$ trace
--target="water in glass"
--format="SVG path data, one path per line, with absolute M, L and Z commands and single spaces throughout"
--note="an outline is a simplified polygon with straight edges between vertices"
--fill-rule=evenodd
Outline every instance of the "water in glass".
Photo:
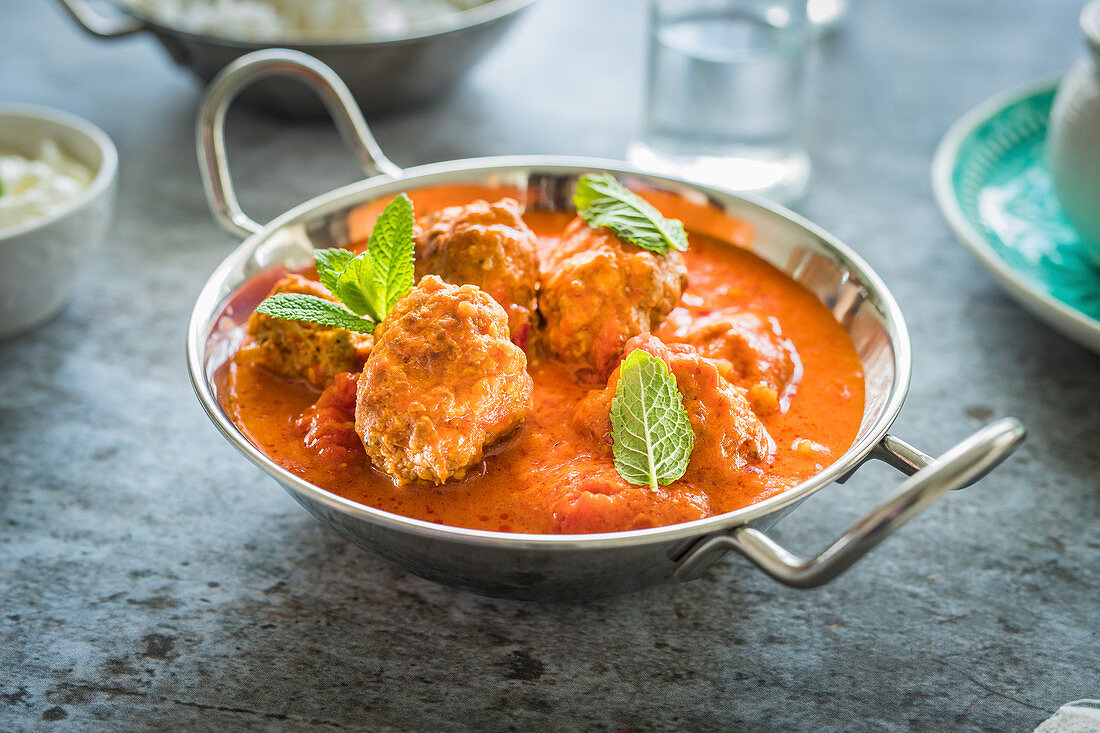
M 738 191 L 757 193 L 787 203 L 802 194 L 809 177 L 809 159 L 799 143 L 806 38 L 805 3 L 775 4 L 743 2 L 703 3 L 692 9 L 692 3 L 664 3 L 654 0 L 651 17 L 648 86 L 643 138 L 632 145 L 628 157 L 639 166 Z

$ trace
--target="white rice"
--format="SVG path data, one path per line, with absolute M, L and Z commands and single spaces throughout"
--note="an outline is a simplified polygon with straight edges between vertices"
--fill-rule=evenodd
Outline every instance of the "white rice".
M 482 4 L 488 0 L 121 0 L 136 11 L 163 25 L 187 32 L 245 41 L 314 40 L 318 41 L 349 40 L 379 36 L 400 36 L 441 17 Z

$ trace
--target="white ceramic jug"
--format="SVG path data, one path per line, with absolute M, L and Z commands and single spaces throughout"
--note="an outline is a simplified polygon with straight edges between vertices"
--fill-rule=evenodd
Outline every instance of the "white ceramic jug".
M 1093 0 L 1084 7 L 1080 17 L 1080 25 L 1089 50 L 1070 70 L 1061 82 L 1052 107 L 1047 143 L 1049 160 L 1055 191 L 1068 221 L 1073 225 L 1087 245 L 1093 262 L 1100 268 L 1100 0 Z

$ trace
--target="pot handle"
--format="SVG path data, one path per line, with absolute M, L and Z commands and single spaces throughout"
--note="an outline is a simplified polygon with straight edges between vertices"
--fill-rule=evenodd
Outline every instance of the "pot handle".
M 844 483 L 862 467 L 867 461 L 876 460 L 886 463 L 901 472 L 910 476 L 934 462 L 935 459 L 903 440 L 888 434 L 875 444 L 866 457 L 838 479 L 838 483 Z
M 675 576 L 679 580 L 693 579 L 729 550 L 737 551 L 774 579 L 791 587 L 806 588 L 821 586 L 836 577 L 909 520 L 948 492 L 972 483 L 997 466 L 1023 441 L 1026 431 L 1016 418 L 1003 418 L 984 427 L 905 480 L 893 494 L 874 508 L 823 551 L 809 559 L 796 556 L 757 529 L 743 526 L 699 542 L 678 560 Z
M 121 13 L 111 16 L 104 15 L 95 10 L 87 0 L 61 0 L 62 6 L 79 25 L 88 33 L 96 37 L 111 39 L 126 36 L 145 29 L 145 23 L 139 19 L 125 13 Z
M 225 141 L 225 118 L 229 106 L 244 88 L 262 78 L 272 76 L 291 76 L 306 82 L 323 101 L 345 142 L 355 153 L 368 177 L 381 175 L 399 179 L 404 172 L 388 159 L 378 145 L 349 89 L 333 70 L 312 56 L 288 49 L 267 49 L 244 55 L 226 66 L 206 89 L 196 122 L 197 150 L 204 188 L 209 204 L 218 223 L 232 235 L 243 238 L 261 230 L 262 226 L 243 212 L 236 197 L 228 165 Z

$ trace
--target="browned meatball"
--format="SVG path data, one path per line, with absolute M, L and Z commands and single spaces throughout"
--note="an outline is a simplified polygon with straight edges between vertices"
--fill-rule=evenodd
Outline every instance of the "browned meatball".
M 565 229 L 560 244 L 543 262 L 540 282 L 539 307 L 546 322 L 544 335 L 548 348 L 561 360 L 588 363 L 605 373 L 619 358 L 628 339 L 642 332 L 653 330 L 676 305 L 687 283 L 686 269 L 682 255 L 676 250 L 658 254 L 622 241 L 606 228 L 592 229 L 577 217 Z
M 524 422 L 531 406 L 532 382 L 524 352 L 509 340 L 507 315 L 496 301 L 474 285 L 448 285 L 435 276 L 426 277 L 398 303 L 376 330 L 375 346 L 359 378 L 354 426 L 375 466 L 393 476 L 401 485 L 421 481 L 440 484 L 452 478 L 463 479 L 469 469 L 481 461 L 485 447 L 514 431 Z
M 747 390 L 752 407 L 760 415 L 786 410 L 801 378 L 802 364 L 793 343 L 783 336 L 777 319 L 761 317 L 751 312 L 739 311 L 720 311 L 696 318 L 679 308 L 656 332 L 666 343 L 679 343 L 691 345 L 704 357 L 730 362 L 727 377 Z
M 508 197 L 494 203 L 476 201 L 468 205 L 445 208 L 418 221 L 416 235 L 416 278 L 433 273 L 451 284 L 474 284 L 491 296 L 507 311 L 511 339 L 524 349 L 536 315 L 536 290 L 538 279 L 538 264 L 535 235 L 521 217 L 519 203 Z
M 253 313 L 248 320 L 248 329 L 252 341 L 239 352 L 239 357 L 262 365 L 281 377 L 303 380 L 316 387 L 322 388 L 331 383 L 337 373 L 350 371 L 359 372 L 370 352 L 373 341 L 371 335 L 299 321 L 278 319 L 261 313 Z M 331 296 L 321 284 L 297 274 L 284 276 L 275 284 L 270 294 L 287 293 L 307 294 L 331 300 Z
M 774 452 L 774 444 L 766 429 L 751 409 L 743 389 L 732 384 L 721 375 L 718 362 L 701 356 L 690 346 L 665 344 L 649 333 L 630 339 L 624 350 L 624 356 L 635 349 L 642 349 L 665 361 L 675 378 L 694 432 L 694 446 L 685 479 L 691 480 L 693 476 L 718 476 L 735 474 L 749 464 L 767 459 Z M 617 388 L 618 372 L 618 367 L 612 373 L 604 390 L 592 390 L 578 405 L 573 420 L 578 431 L 610 450 L 612 443 L 610 417 L 610 404 Z

